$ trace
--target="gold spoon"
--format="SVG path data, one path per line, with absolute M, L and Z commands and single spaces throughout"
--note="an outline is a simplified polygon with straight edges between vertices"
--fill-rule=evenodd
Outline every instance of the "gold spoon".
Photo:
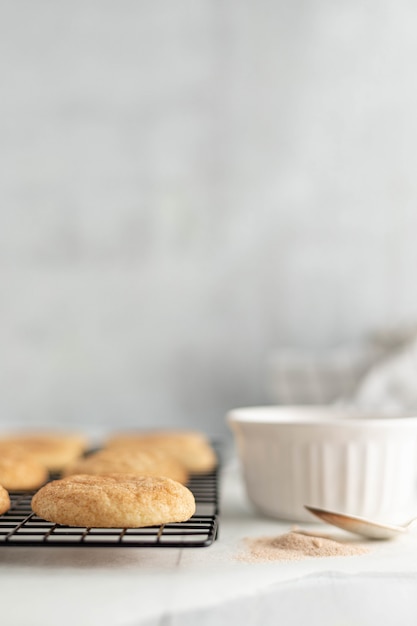
M 307 510 L 325 522 L 333 525 L 358 535 L 371 539 L 391 539 L 399 535 L 408 531 L 415 522 L 417 522 L 417 517 L 412 519 L 403 525 L 399 525 L 385 524 L 357 516 L 345 514 L 305 505 Z

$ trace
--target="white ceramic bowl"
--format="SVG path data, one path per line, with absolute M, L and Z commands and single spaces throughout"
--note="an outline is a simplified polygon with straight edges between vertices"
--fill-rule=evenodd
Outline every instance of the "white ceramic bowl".
M 404 521 L 408 515 L 417 515 L 417 416 L 389 417 L 372 413 L 366 414 L 329 407 L 288 407 L 258 407 L 234 409 L 227 414 L 227 421 L 234 434 L 242 467 L 247 493 L 252 503 L 262 512 L 273 517 L 295 521 L 317 521 L 304 508 L 304 504 L 387 521 Z

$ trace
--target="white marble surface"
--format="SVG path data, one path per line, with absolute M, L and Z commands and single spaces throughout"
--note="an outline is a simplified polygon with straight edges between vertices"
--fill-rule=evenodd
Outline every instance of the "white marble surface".
M 323 348 L 356 337 L 377 325 L 411 319 L 417 315 L 416 266 L 417 135 L 415 75 L 417 8 L 407 0 L 354 0 L 299 2 L 260 0 L 193 1 L 79 0 L 2 0 L 0 26 L 0 415 L 27 422 L 58 421 L 194 424 L 224 431 L 223 414 L 233 406 L 265 402 L 265 359 L 270 349 L 284 345 Z
M 235 559 L 242 548 L 243 537 L 280 534 L 289 530 L 288 524 L 259 517 L 248 506 L 235 464 L 231 463 L 223 473 L 222 488 L 222 514 L 219 540 L 209 548 L 176 550 L 138 549 L 52 549 L 0 548 L 0 578 L 2 623 L 12 626 L 72 626 L 76 623 L 82 626 L 163 626 L 231 624 L 304 626 L 307 622 L 313 626 L 357 625 L 378 626 L 414 625 L 417 613 L 417 532 L 391 542 L 371 543 L 369 554 L 353 557 L 323 558 L 284 563 L 244 563 Z M 340 535 L 342 531 L 321 525 L 302 525 L 306 529 Z

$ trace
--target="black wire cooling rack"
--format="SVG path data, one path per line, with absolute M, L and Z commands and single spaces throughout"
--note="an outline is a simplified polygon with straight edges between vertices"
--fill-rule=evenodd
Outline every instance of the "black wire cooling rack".
M 142 528 L 100 528 L 72 527 L 54 524 L 37 517 L 31 510 L 31 498 L 35 492 L 10 492 L 11 506 L 9 511 L 0 517 L 0 547 L 11 546 L 20 546 L 39 547 L 44 546 L 67 547 L 100 547 L 193 548 L 210 546 L 216 538 L 218 530 L 218 471 L 210 473 L 192 476 L 187 486 L 193 492 L 196 503 L 196 514 L 186 522 L 168 524 L 161 526 Z

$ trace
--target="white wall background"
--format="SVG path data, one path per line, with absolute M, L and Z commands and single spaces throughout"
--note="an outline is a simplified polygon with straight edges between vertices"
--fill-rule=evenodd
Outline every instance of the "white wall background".
M 409 0 L 313 0 L 138 1 L 134 0 L 0 0 L 0 419 L 40 422 L 60 420 L 98 424 L 191 424 L 211 430 L 223 430 L 223 414 L 232 405 L 265 402 L 264 363 L 269 350 L 282 345 L 319 349 L 355 339 L 374 327 L 417 318 L 417 207 L 417 5 Z

